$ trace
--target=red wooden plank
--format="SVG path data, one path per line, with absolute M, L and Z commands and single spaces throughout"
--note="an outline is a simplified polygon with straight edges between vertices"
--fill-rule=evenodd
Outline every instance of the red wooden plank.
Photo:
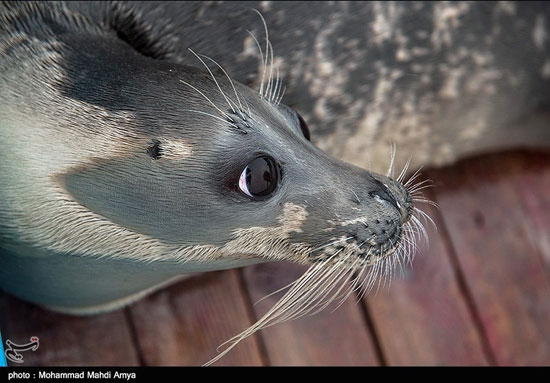
M 261 331 L 269 359 L 272 365 L 375 365 L 379 363 L 373 343 L 364 321 L 360 306 L 354 303 L 354 299 L 349 299 L 338 310 L 331 312 L 330 308 L 316 315 L 273 326 Z M 268 263 L 248 267 L 243 270 L 252 301 L 256 302 L 267 295 L 297 279 L 306 270 L 303 266 L 281 263 Z M 261 317 L 265 312 L 275 304 L 282 294 L 278 294 L 265 299 L 254 306 L 257 318 Z
M 380 288 L 377 293 L 366 297 L 371 315 L 378 334 L 383 352 L 389 365 L 484 365 L 488 363 L 483 351 L 482 340 L 472 320 L 465 298 L 461 292 L 445 245 L 444 232 L 435 230 L 432 224 L 426 225 L 430 241 L 429 246 L 423 241 L 419 243 L 419 250 L 413 263 L 413 267 L 407 266 L 394 277 L 390 287 Z M 419 204 L 419 208 L 427 212 L 440 227 L 439 217 L 436 209 L 426 204 Z
M 30 336 L 37 336 L 39 340 L 39 348 L 35 351 L 27 351 L 22 353 L 24 364 L 8 363 L 13 366 L 68 366 L 72 365 L 91 366 L 138 365 L 138 359 L 124 312 L 120 310 L 107 314 L 85 317 L 70 316 L 51 312 L 8 295 L 0 292 L 0 326 L 4 343 L 8 339 L 15 343 L 23 344 L 29 342 Z
M 473 297 L 490 345 L 498 363 L 504 365 L 517 365 L 550 364 L 550 290 L 547 270 L 529 233 L 536 224 L 536 220 L 524 210 L 525 202 L 514 183 L 518 181 L 513 177 L 515 165 L 503 155 L 488 155 L 483 157 L 460 162 L 455 171 L 441 170 L 431 172 L 431 177 L 437 179 L 439 186 L 436 191 L 443 217 L 467 283 Z M 532 183 L 528 192 L 541 197 L 549 192 L 547 187 Z
M 511 184 L 520 197 L 520 204 L 525 214 L 529 219 L 522 222 L 525 230 L 531 243 L 536 247 L 542 259 L 542 262 L 546 269 L 548 278 L 550 278 L 550 153 L 537 152 L 527 153 L 518 151 L 511 154 L 504 158 L 502 166 L 508 169 Z
M 196 276 L 153 294 L 130 307 L 131 318 L 138 335 L 137 340 L 142 358 L 146 365 L 202 365 L 217 355 L 215 348 L 251 324 L 247 311 L 246 303 L 239 285 L 237 270 L 221 271 Z M 240 344 L 224 357 L 214 365 L 263 365 L 257 336 L 252 336 Z

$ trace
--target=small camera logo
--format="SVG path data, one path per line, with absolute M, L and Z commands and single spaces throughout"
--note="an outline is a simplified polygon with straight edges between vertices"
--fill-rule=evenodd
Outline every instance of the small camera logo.
M 12 362 L 17 363 L 24 363 L 23 356 L 19 353 L 31 350 L 32 351 L 36 351 L 39 347 L 39 338 L 36 336 L 32 336 L 29 343 L 23 344 L 17 344 L 8 339 L 5 340 L 6 347 L 4 352 L 6 359 Z

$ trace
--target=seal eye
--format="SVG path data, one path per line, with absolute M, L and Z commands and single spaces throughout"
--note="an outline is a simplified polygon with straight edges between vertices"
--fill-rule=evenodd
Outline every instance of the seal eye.
M 239 189 L 244 193 L 252 198 L 259 197 L 264 197 L 270 195 L 276 188 L 279 177 L 278 170 L 274 160 L 270 157 L 264 156 L 255 159 L 250 162 L 241 173 L 239 181 Z
M 308 127 L 304 119 L 298 114 L 297 114 L 300 125 L 300 128 L 305 138 L 309 141 L 310 141 L 310 132 Z

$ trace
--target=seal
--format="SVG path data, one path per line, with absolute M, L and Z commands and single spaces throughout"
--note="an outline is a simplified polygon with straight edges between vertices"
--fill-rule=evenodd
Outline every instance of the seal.
M 254 38 L 263 59 L 258 93 L 232 79 L 218 63 L 206 56 L 193 53 L 202 69 L 182 64 L 174 46 L 176 39 L 169 26 L 162 28 L 150 24 L 129 5 L 109 2 L 107 11 L 93 17 L 64 3 L 2 3 L 0 7 L 0 135 L 3 158 L 0 169 L 0 287 L 11 294 L 58 311 L 76 314 L 90 314 L 119 308 L 185 275 L 273 261 L 291 261 L 310 265 L 309 270 L 292 285 L 278 304 L 250 328 L 237 336 L 226 350 L 258 329 L 319 310 L 332 302 L 344 299 L 359 287 L 367 291 L 383 276 L 390 277 L 395 266 L 412 261 L 416 239 L 426 232 L 420 219 L 431 220 L 416 204 L 431 202 L 420 195 L 425 184 L 417 182 L 418 172 L 405 181 L 409 162 L 398 175 L 394 173 L 395 150 L 385 175 L 366 170 L 331 157 L 311 143 L 309 129 L 303 117 L 282 102 L 283 89 L 273 62 L 274 54 L 266 31 L 265 43 Z
M 275 78 L 269 39 L 264 46 L 264 69 L 259 94 L 222 73 L 215 75 L 207 65 L 209 57 L 196 55 L 206 70 L 170 62 L 169 35 L 154 39 L 147 35 L 135 35 L 132 29 L 142 25 L 138 15 L 116 3 L 101 24 L 68 9 L 64 3 L 3 3 L 0 13 L 1 100 L 0 115 L 4 160 L 0 166 L 1 288 L 22 298 L 67 313 L 84 314 L 116 309 L 186 273 L 223 269 L 270 261 L 290 261 L 323 266 L 322 270 L 354 270 L 410 257 L 414 233 L 420 231 L 419 211 L 413 206 L 414 186 L 401 184 L 405 171 L 397 177 L 378 175 L 328 156 L 309 142 L 309 130 L 302 116 L 281 103 L 281 82 Z

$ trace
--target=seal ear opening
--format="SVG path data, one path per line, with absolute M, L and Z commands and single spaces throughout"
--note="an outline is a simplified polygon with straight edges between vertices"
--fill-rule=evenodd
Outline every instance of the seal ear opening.
M 116 33 L 117 37 L 142 55 L 155 59 L 166 59 L 175 56 L 175 52 L 171 49 L 173 36 L 168 31 L 166 26 L 161 27 L 165 30 L 155 30 L 155 27 L 144 19 L 139 12 L 121 3 L 113 3 L 110 12 L 107 13 L 107 23 Z
M 156 160 L 162 157 L 162 149 L 160 145 L 160 141 L 156 140 L 152 140 L 151 144 L 147 149 L 147 153 L 152 159 Z

